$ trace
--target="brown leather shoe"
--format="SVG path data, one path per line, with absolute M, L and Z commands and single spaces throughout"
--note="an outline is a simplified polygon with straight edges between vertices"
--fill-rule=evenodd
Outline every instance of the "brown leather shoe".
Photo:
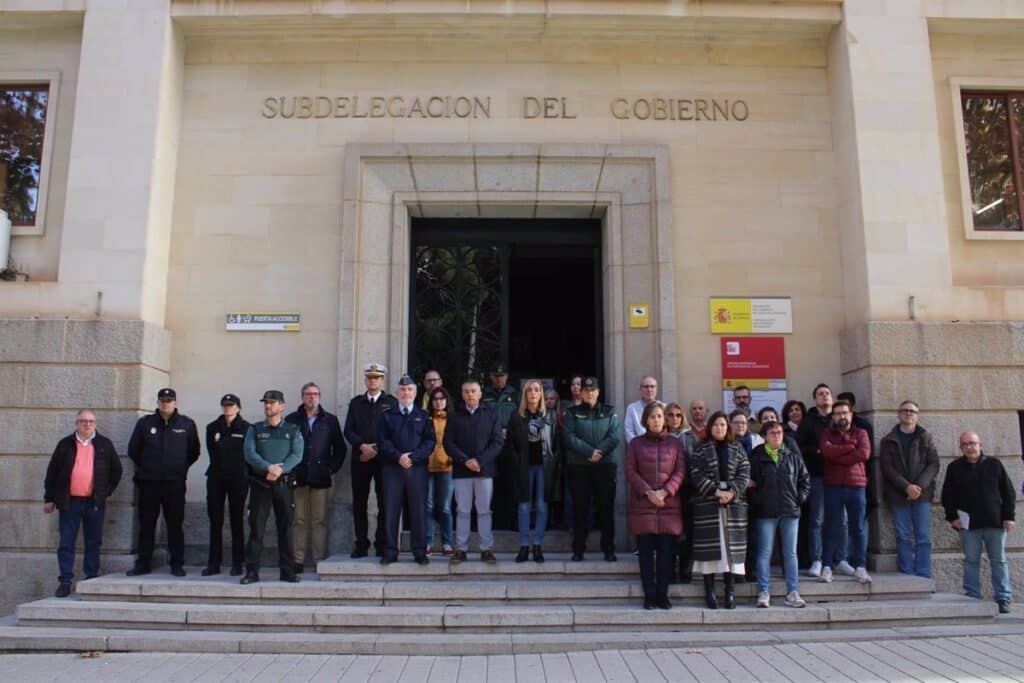
M 455 550 L 450 559 L 450 564 L 459 564 L 467 560 L 467 555 L 465 551 L 459 550 Z
M 496 564 L 497 558 L 491 550 L 485 550 L 481 552 L 481 561 L 490 564 Z

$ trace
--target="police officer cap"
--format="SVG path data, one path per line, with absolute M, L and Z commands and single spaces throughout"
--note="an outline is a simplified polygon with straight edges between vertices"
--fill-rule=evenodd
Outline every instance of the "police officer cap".
M 163 388 L 158 391 L 158 400 L 176 400 L 176 393 L 174 389 L 170 388 Z
M 363 367 L 364 375 L 368 377 L 383 377 L 387 373 L 387 369 L 385 365 L 378 363 L 368 363 Z
M 507 367 L 504 363 L 500 362 L 496 362 L 490 370 L 491 374 L 500 375 L 507 375 L 508 371 Z
M 399 379 L 398 384 L 399 386 L 403 386 L 416 385 L 416 381 L 412 377 L 406 374 Z
M 221 406 L 229 405 L 233 404 L 239 407 L 241 406 L 240 400 L 238 396 L 229 392 L 222 397 L 220 402 Z
M 584 377 L 581 384 L 581 390 L 599 390 L 600 386 L 598 378 L 593 376 Z
M 283 403 L 285 402 L 284 395 L 282 391 L 278 390 L 266 390 L 261 400 L 261 402 L 275 401 Z

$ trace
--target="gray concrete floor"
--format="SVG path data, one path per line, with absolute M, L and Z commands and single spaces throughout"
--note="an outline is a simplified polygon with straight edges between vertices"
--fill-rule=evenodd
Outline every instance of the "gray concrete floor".
M 780 645 L 684 649 L 614 650 L 560 654 L 444 657 L 418 656 L 387 656 L 104 653 L 95 657 L 71 654 L 16 654 L 0 656 L 0 680 L 10 683 L 17 681 L 181 681 L 373 681 L 377 682 L 452 681 L 475 683 L 490 681 L 536 683 L 547 681 L 617 681 L 658 682 L 817 681 L 866 683 L 870 681 L 955 681 L 1024 682 L 1024 634 L 994 635 L 844 643 L 838 631 L 836 641 Z

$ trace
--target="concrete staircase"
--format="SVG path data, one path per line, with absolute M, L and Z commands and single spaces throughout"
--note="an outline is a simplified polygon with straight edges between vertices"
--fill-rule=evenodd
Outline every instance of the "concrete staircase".
M 194 567 L 183 580 L 159 573 L 139 578 L 111 574 L 77 584 L 74 598 L 48 598 L 19 606 L 14 624 L 0 627 L 0 650 L 109 650 L 385 654 L 490 654 L 752 642 L 781 642 L 785 639 L 817 639 L 823 631 L 845 639 L 910 632 L 933 633 L 935 627 L 995 623 L 994 603 L 934 593 L 933 581 L 901 575 L 876 575 L 872 584 L 863 585 L 843 576 L 829 585 L 806 579 L 800 589 L 809 604 L 804 610 L 782 607 L 784 585 L 780 575 L 771 588 L 777 605 L 769 609 L 754 609 L 755 585 L 739 584 L 737 610 L 706 610 L 700 583 L 672 586 L 673 610 L 643 611 L 636 558 L 627 556 L 612 564 L 594 558 L 577 564 L 554 552 L 544 564 L 512 562 L 512 555 L 500 555 L 496 566 L 474 559 L 457 566 L 438 556 L 423 568 L 406 559 L 384 568 L 373 558 L 355 560 L 335 556 L 318 564 L 317 574 L 306 573 L 299 585 L 270 580 L 245 586 L 229 576 L 202 578 Z M 276 571 L 263 569 L 264 579 L 276 579 Z

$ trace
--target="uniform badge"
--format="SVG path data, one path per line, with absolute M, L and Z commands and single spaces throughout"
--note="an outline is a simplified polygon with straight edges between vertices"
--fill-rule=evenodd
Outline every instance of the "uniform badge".
M 221 438 L 221 434 L 219 433 L 215 433 L 214 436 L 214 441 L 218 443 Z
M 156 427 L 151 427 L 150 432 L 150 433 L 154 435 L 158 432 L 157 431 Z

